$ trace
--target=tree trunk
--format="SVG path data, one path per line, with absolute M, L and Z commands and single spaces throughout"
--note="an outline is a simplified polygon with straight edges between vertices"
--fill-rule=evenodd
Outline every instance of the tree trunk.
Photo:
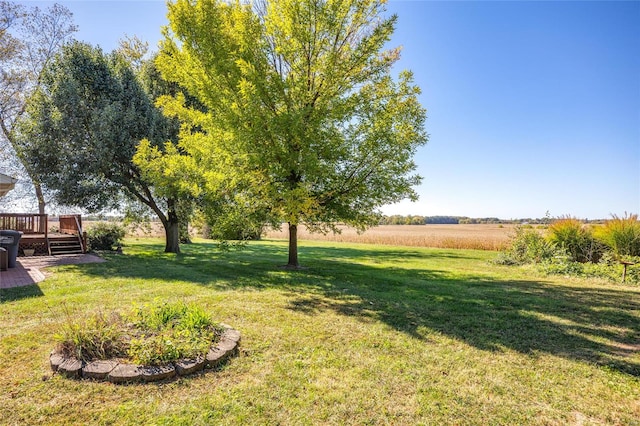
M 180 253 L 180 223 L 175 208 L 175 200 L 169 198 L 168 203 L 167 221 L 165 225 L 165 236 L 166 238 L 165 253 Z
M 289 268 L 299 268 L 298 257 L 298 250 L 297 239 L 298 241 L 297 232 L 297 224 L 289 223 L 289 248 L 288 263 L 286 266 Z
M 165 238 L 166 242 L 165 249 L 165 253 L 180 253 L 179 224 L 177 220 L 173 221 L 170 219 L 164 224 L 165 230 Z
M 38 205 L 38 212 L 41 216 L 45 214 L 46 203 L 43 191 L 42 186 L 39 179 L 35 177 L 35 174 L 31 172 L 26 161 L 24 161 L 22 156 L 18 155 L 18 158 L 22 164 L 28 176 L 32 183 Z M 14 144 L 14 151 L 16 148 Z
M 157 204 L 151 193 L 150 189 L 146 186 L 142 185 L 142 193 L 132 184 L 125 187 L 141 202 L 151 208 L 160 220 L 165 230 L 165 253 L 180 253 L 180 230 L 178 214 L 176 212 L 176 204 L 175 199 L 171 198 L 167 199 L 167 214 L 165 215 L 163 211 Z
M 38 202 L 38 210 L 40 215 L 44 215 L 45 213 L 45 208 L 46 204 L 43 193 L 42 188 L 39 182 L 34 179 L 32 179 L 35 190 L 36 197 Z

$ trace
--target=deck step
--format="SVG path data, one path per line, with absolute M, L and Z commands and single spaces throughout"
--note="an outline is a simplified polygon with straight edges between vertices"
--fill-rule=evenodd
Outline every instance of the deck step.
M 57 255 L 74 254 L 83 254 L 82 250 L 78 250 L 80 249 L 76 250 L 70 250 L 56 251 L 52 251 L 51 254 L 53 256 Z
M 71 251 L 52 251 L 51 254 L 53 256 L 57 255 L 76 254 L 83 254 L 82 250 L 75 250 Z
M 49 248 L 51 255 L 76 254 L 83 254 L 82 246 L 78 240 L 78 237 L 71 236 L 67 238 L 58 238 L 49 241 Z

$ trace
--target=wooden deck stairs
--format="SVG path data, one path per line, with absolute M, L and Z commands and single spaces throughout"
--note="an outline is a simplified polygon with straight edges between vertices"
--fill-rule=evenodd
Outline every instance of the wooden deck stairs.
M 48 242 L 49 251 L 51 255 L 74 254 L 80 254 L 84 253 L 80 237 L 72 235 L 64 235 L 54 239 L 50 238 Z

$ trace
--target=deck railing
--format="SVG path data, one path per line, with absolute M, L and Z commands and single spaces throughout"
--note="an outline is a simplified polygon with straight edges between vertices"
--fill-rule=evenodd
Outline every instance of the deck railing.
M 0 229 L 7 230 L 14 230 L 23 232 L 25 234 L 45 234 L 45 239 L 48 234 L 48 214 L 39 215 L 41 214 L 4 213 L 0 213 Z
M 61 233 L 77 235 L 82 233 L 81 215 L 60 215 L 59 218 L 59 228 Z
M 82 226 L 82 222 L 81 215 L 60 215 L 59 218 L 59 224 L 60 232 L 66 234 L 70 234 L 78 236 L 82 244 L 83 252 L 87 252 L 87 237 L 86 232 L 83 231 Z

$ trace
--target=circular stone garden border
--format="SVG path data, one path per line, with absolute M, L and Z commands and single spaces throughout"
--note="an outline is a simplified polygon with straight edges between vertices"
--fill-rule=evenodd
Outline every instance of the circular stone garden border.
M 123 363 L 117 360 L 98 360 L 87 363 L 74 357 L 66 357 L 61 353 L 54 350 L 49 357 L 51 369 L 56 372 L 70 378 L 79 379 L 83 378 L 106 381 L 113 383 L 151 382 L 172 378 L 176 376 L 185 376 L 207 368 L 215 368 L 221 365 L 231 357 L 238 355 L 238 348 L 241 337 L 239 331 L 223 324 L 225 329 L 219 341 L 211 347 L 206 356 L 193 359 L 183 359 L 160 366 L 147 366 Z

